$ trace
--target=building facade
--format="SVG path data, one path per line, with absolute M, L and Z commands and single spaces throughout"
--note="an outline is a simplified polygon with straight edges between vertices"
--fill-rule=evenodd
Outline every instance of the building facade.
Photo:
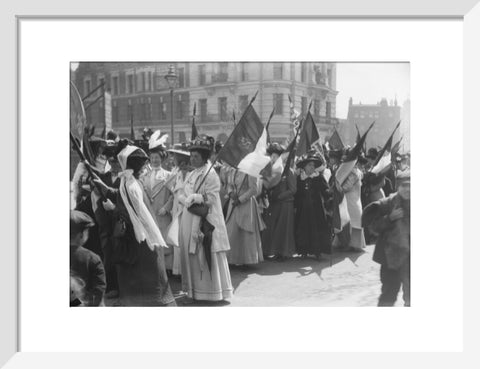
M 305 113 L 311 100 L 312 104 L 311 112 L 322 136 L 328 136 L 338 122 L 336 118 L 336 63 L 308 62 L 310 63 L 290 62 L 221 62 L 217 63 L 207 62 L 173 63 L 178 77 L 174 91 L 173 108 L 175 142 L 184 141 L 190 138 L 193 107 L 196 102 L 196 124 L 198 131 L 212 136 L 224 142 L 234 127 L 233 118 L 234 112 L 238 123 L 244 110 L 257 91 L 258 95 L 253 105 L 263 123 L 267 121 L 273 108 L 275 113 L 270 124 L 270 135 L 273 140 L 282 142 L 289 138 L 292 130 L 288 96 L 292 98 L 296 110 Z M 76 86 L 84 98 L 103 82 L 112 96 L 112 128 L 124 137 L 129 137 L 132 119 L 136 137 L 139 138 L 144 128 L 160 129 L 170 134 L 172 112 L 169 87 L 165 78 L 171 63 L 80 63 L 74 75 Z M 98 131 L 103 130 L 105 112 L 103 99 L 96 100 L 102 93 L 100 89 L 85 99 L 87 122 L 96 126 Z
M 375 125 L 367 136 L 366 143 L 367 148 L 379 148 L 383 147 L 393 131 L 396 125 L 401 120 L 401 108 L 397 103 L 396 99 L 390 103 L 384 98 L 376 104 L 354 104 L 352 98 L 350 98 L 347 120 L 342 126 L 340 133 L 345 145 L 354 146 L 358 132 L 356 126 L 362 135 L 375 120 Z M 398 130 L 394 137 L 394 143 L 400 138 L 401 134 Z

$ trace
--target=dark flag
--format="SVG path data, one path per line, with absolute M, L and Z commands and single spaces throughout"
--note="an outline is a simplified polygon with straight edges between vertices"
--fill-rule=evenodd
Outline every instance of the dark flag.
M 393 137 L 400 125 L 401 121 L 399 121 L 394 130 L 387 141 L 382 149 L 379 153 L 375 162 L 372 166 L 371 172 L 375 174 L 383 173 L 383 172 L 387 171 L 391 164 L 391 155 L 392 149 Z
M 332 135 L 328 141 L 328 143 L 330 150 L 336 150 L 334 151 L 340 150 L 344 148 L 344 145 L 337 130 L 336 131 L 336 127 Z
M 312 116 L 309 110 L 304 120 L 300 136 L 300 137 L 296 151 L 296 156 L 299 157 L 307 153 L 311 148 L 314 143 L 319 140 L 320 137 Z
M 239 168 L 239 165 L 246 156 L 257 150 L 257 143 L 264 132 L 265 128 L 252 105 L 252 104 L 256 96 L 256 94 L 246 109 L 241 118 L 217 156 L 217 160 L 224 162 L 235 168 Z

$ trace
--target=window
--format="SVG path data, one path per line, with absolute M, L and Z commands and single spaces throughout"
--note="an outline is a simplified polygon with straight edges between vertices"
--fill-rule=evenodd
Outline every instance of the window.
M 329 117 L 327 118 L 331 117 L 331 102 L 326 102 L 326 117 Z
M 113 95 L 118 95 L 119 93 L 119 78 L 118 76 L 114 76 L 112 79 L 112 89 Z
M 307 67 L 306 63 L 301 63 L 301 82 L 304 82 L 304 84 L 307 80 Z
M 163 98 L 160 98 L 160 120 L 166 120 L 167 118 L 166 108 L 166 104 L 163 100 Z
M 140 119 L 141 121 L 145 121 L 146 119 L 146 109 L 147 111 L 146 103 L 143 101 L 142 100 L 140 107 Z
M 276 115 L 283 115 L 283 94 L 274 94 L 273 97 L 274 106 Z
M 320 100 L 316 99 L 314 101 L 314 114 L 315 116 L 319 116 L 320 114 Z
M 144 72 L 143 71 L 141 75 L 142 91 L 146 91 L 146 73 Z
M 283 79 L 283 63 L 274 63 L 273 75 L 273 79 L 275 80 L 279 80 Z
M 178 87 L 181 88 L 185 87 L 185 77 L 184 68 L 178 68 Z
M 200 65 L 199 67 L 198 65 L 199 77 L 199 85 L 201 86 L 206 84 L 206 80 L 205 65 Z
M 316 68 L 318 69 L 315 72 L 315 81 L 317 85 L 322 84 L 322 74 L 320 68 Z
M 152 90 L 152 85 L 153 87 L 152 80 L 152 73 L 150 70 L 148 73 L 147 86 L 147 90 L 150 91 Z
M 225 97 L 222 97 L 218 98 L 218 109 L 219 117 L 221 121 L 226 121 L 228 120 L 227 113 L 227 98 Z
M 244 62 L 242 62 L 240 66 L 240 80 L 243 81 L 247 81 L 248 79 L 248 69 L 247 71 L 248 64 Z
M 107 86 L 105 84 L 105 79 L 104 77 L 100 77 L 98 81 L 98 85 L 100 86 L 100 85 L 104 84 L 104 87 L 106 90 Z
M 327 71 L 328 81 L 328 83 L 327 81 L 328 86 L 332 86 L 332 69 L 328 69 Z
M 118 106 L 116 102 L 113 102 L 112 107 L 112 122 L 117 123 L 119 120 L 119 110 Z
M 132 94 L 134 91 L 134 76 L 135 75 L 131 74 L 127 76 L 127 94 Z
M 206 122 L 207 120 L 207 99 L 199 99 L 200 120 L 202 122 Z
M 228 80 L 228 63 L 222 62 L 224 63 L 219 63 L 219 72 L 218 81 L 221 82 L 227 82 Z
M 307 97 L 301 97 L 301 110 L 303 115 L 305 116 L 307 113 Z
M 184 117 L 184 103 L 181 99 L 181 95 L 176 101 L 175 112 L 176 119 L 183 119 Z
M 248 105 L 248 95 L 240 95 L 239 98 L 239 104 L 240 114 L 243 114 Z

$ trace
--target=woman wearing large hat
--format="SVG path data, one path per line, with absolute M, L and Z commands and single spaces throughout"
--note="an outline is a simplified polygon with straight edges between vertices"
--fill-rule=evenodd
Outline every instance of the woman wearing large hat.
M 296 179 L 293 170 L 287 168 L 278 176 L 278 180 L 274 183 L 270 180 L 264 180 L 264 186 L 269 184 L 273 186 L 267 189 L 268 207 L 264 212 L 264 220 L 266 228 L 262 233 L 262 246 L 265 257 L 273 255 L 276 259 L 281 261 L 292 256 L 295 252 L 294 223 L 294 197 L 296 190 Z M 271 156 L 272 168 L 281 160 L 280 156 L 284 151 L 283 147 L 277 144 L 273 144 L 268 148 L 267 153 Z
M 151 170 L 141 177 L 141 181 L 143 185 L 145 193 L 148 199 L 152 213 L 163 236 L 165 239 L 167 230 L 172 220 L 171 212 L 173 204 L 173 196 L 168 184 L 172 178 L 171 173 L 163 168 L 162 164 L 168 155 L 165 145 L 168 135 L 161 135 L 161 131 L 159 129 L 150 136 L 148 144 Z M 172 270 L 173 266 L 173 246 L 168 244 L 168 248 L 163 249 L 165 256 L 165 261 L 167 270 Z
M 233 289 L 227 259 L 227 252 L 230 247 L 219 195 L 220 181 L 216 172 L 211 167 L 209 160 L 214 144 L 214 138 L 203 135 L 196 138 L 189 147 L 191 164 L 193 169 L 186 177 L 183 192 L 178 199 L 184 204 L 185 208 L 182 213 L 179 240 L 181 254 L 182 288 L 191 299 L 198 300 L 219 301 L 231 298 L 233 294 Z
M 298 159 L 296 166 L 300 169 L 300 173 L 297 177 L 297 191 L 295 195 L 295 241 L 297 253 L 303 256 L 311 255 L 315 255 L 317 259 L 321 259 L 321 253 L 330 254 L 333 231 L 331 225 L 331 217 L 332 195 L 326 180 L 318 169 L 324 164 L 324 160 L 318 152 L 312 151 L 305 154 Z
M 175 301 L 168 282 L 162 248 L 168 247 L 159 229 L 150 209 L 150 204 L 139 179 L 148 163 L 148 157 L 143 150 L 130 144 L 125 140 L 119 143 L 118 160 L 122 169 L 120 186 L 118 190 L 107 187 L 104 183 L 98 180 L 96 182 L 101 185 L 108 196 L 115 201 L 115 208 L 113 212 L 114 229 L 113 234 L 114 245 L 112 257 L 117 266 L 120 303 L 125 306 L 175 306 Z

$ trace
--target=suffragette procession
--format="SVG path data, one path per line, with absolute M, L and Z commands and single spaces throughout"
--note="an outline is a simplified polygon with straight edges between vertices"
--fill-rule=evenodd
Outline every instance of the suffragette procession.
M 378 306 L 393 306 L 402 287 L 405 306 L 410 306 L 410 155 L 399 155 L 400 142 L 392 142 L 399 123 L 383 147 L 366 149 L 365 141 L 370 129 L 358 136 L 354 147 L 344 147 L 336 130 L 332 137 L 320 137 L 309 109 L 302 118 L 290 102 L 292 138 L 284 144 L 269 141 L 269 121 L 263 124 L 253 108 L 254 96 L 226 141 L 221 143 L 198 131 L 193 119 L 191 140 L 170 146 L 168 133 L 146 129 L 142 141 L 123 138 L 111 130 L 96 137 L 81 114 L 81 104 L 73 98 L 71 118 L 71 143 L 80 160 L 72 180 L 72 208 L 70 216 L 70 306 L 104 306 L 106 298 L 116 298 L 120 306 L 177 306 L 176 298 L 181 296 L 184 305 L 201 301 L 228 301 L 235 298 L 230 271 L 234 267 L 286 261 L 292 258 L 309 258 L 327 262 L 335 250 L 361 253 L 367 244 L 377 243 L 373 259 L 381 265 L 380 278 L 382 285 Z M 181 291 L 172 290 L 172 280 L 181 281 Z

